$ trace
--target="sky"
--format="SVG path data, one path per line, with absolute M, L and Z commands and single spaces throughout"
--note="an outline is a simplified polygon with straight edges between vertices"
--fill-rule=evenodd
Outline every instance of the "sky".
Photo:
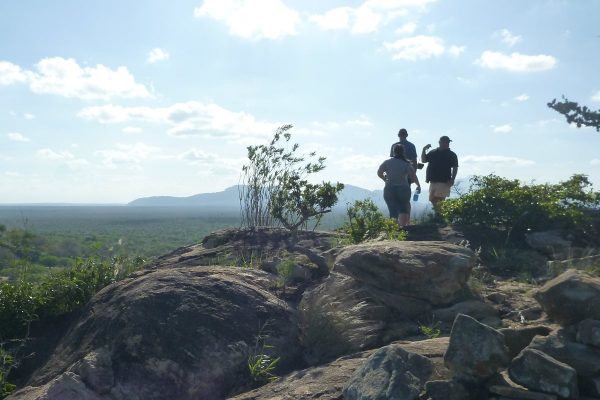
M 267 144 L 278 125 L 293 124 L 292 137 L 302 152 L 315 151 L 326 158 L 327 168 L 314 179 L 342 182 L 373 190 L 384 186 L 375 173 L 387 156 L 400 128 L 406 128 L 418 151 L 429 142 L 435 146 L 441 135 L 448 135 L 459 158 L 458 178 L 492 173 L 528 183 L 559 182 L 578 172 L 587 174 L 598 190 L 600 186 L 600 134 L 593 129 L 569 126 L 563 117 L 545 105 L 562 96 L 600 110 L 600 0 L 356 0 L 184 0 L 172 1 L 74 0 L 0 1 L 0 203 L 125 203 L 140 197 L 159 195 L 182 196 L 219 191 L 238 183 L 249 145 Z

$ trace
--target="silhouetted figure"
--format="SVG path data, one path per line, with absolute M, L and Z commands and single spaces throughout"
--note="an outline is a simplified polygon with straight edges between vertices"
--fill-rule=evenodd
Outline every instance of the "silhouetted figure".
M 393 157 L 383 162 L 378 169 L 377 174 L 385 183 L 384 192 L 384 199 L 388 207 L 390 217 L 396 220 L 400 227 L 407 225 L 410 219 L 410 200 L 411 190 L 407 178 L 410 177 L 417 186 L 417 191 L 420 191 L 420 184 L 414 168 L 404 154 L 404 147 L 396 144 L 393 148 Z
M 454 185 L 458 167 L 458 161 L 457 156 L 449 147 L 451 140 L 448 136 L 441 136 L 439 140 L 439 147 L 428 152 L 427 151 L 432 145 L 428 144 L 422 149 L 421 158 L 422 163 L 428 163 L 426 171 L 426 182 L 430 183 L 429 192 L 429 198 L 437 214 L 439 210 L 439 203 L 449 196 L 451 187 Z
M 404 150 L 405 158 L 410 161 L 414 169 L 417 169 L 417 154 L 416 150 L 415 145 L 407 140 L 408 132 L 407 134 L 407 129 L 403 128 L 399 130 L 398 134 L 400 141 L 392 145 L 390 149 L 390 157 L 394 157 L 394 147 L 399 144 L 403 146 Z

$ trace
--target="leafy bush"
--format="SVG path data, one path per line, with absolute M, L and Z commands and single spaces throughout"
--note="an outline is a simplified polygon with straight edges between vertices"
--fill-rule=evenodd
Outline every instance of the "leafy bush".
M 74 267 L 58 271 L 53 271 L 42 278 L 40 282 L 33 283 L 25 280 L 0 282 L 0 340 L 22 337 L 26 332 L 28 324 L 32 321 L 41 318 L 63 314 L 79 308 L 86 304 L 93 295 L 104 287 L 127 276 L 133 271 L 139 269 L 145 261 L 141 258 L 129 259 L 125 257 L 117 257 L 110 260 L 104 260 L 93 258 L 77 261 Z
M 472 178 L 470 187 L 467 193 L 456 199 L 448 199 L 441 204 L 441 213 L 446 220 L 460 224 L 486 227 L 504 232 L 506 241 L 515 237 L 519 237 L 528 230 L 544 230 L 551 226 L 558 227 L 573 227 L 581 225 L 585 220 L 585 210 L 600 206 L 600 192 L 594 192 L 587 177 L 580 174 L 573 175 L 569 180 L 555 184 L 523 184 L 516 180 L 511 180 L 492 174 L 487 176 L 476 176 Z
M 357 201 L 347 209 L 348 221 L 339 230 L 348 235 L 352 243 L 360 243 L 370 239 L 374 239 L 383 235 L 388 239 L 395 240 L 406 240 L 406 232 L 400 228 L 394 220 L 386 218 L 371 199 L 366 199 Z
M 0 399 L 2 399 L 9 395 L 16 387 L 15 385 L 7 381 L 7 377 L 14 365 L 14 358 L 10 352 L 6 351 L 0 342 Z
M 323 170 L 325 166 L 325 158 L 316 156 L 315 151 L 308 154 L 298 154 L 299 144 L 290 142 L 292 125 L 283 125 L 277 129 L 269 145 L 248 146 L 248 163 L 242 167 L 242 176 L 239 195 L 242 221 L 243 226 L 248 227 L 281 225 L 295 233 L 300 227 L 306 227 L 309 220 L 314 220 L 318 224 L 323 215 L 331 211 L 338 199 L 337 195 L 343 189 L 344 184 L 324 182 L 319 184 L 309 183 L 308 177 Z

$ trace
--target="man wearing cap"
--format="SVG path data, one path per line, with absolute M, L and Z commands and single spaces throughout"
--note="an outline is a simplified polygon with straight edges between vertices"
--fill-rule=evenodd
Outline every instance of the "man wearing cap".
M 402 145 L 404 149 L 405 156 L 410 162 L 414 169 L 418 168 L 417 167 L 417 154 L 416 149 L 413 143 L 409 142 L 407 139 L 408 134 L 406 128 L 400 129 L 398 134 L 400 141 L 395 143 L 391 146 L 390 153 L 390 157 L 394 157 L 394 147 L 397 145 Z M 409 181 L 410 184 L 410 178 Z
M 437 213 L 439 203 L 449 196 L 451 188 L 454 184 L 458 168 L 458 161 L 457 156 L 449 147 L 452 140 L 447 136 L 441 136 L 439 140 L 439 147 L 428 152 L 426 151 L 432 146 L 428 143 L 423 149 L 421 155 L 421 162 L 428 163 L 426 171 L 426 182 L 430 183 L 429 192 L 429 199 Z

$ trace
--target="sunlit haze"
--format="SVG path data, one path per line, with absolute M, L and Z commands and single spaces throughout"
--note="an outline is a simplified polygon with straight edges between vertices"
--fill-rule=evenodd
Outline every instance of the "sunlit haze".
M 406 128 L 418 151 L 427 143 L 436 144 L 440 135 L 448 135 L 459 158 L 458 178 L 492 173 L 529 182 L 557 182 L 577 173 L 587 174 L 598 189 L 600 185 L 600 134 L 593 129 L 570 127 L 562 116 L 545 105 L 562 94 L 595 110 L 600 109 L 600 1 L 594 0 L 373 0 L 353 1 L 305 0 L 87 1 L 73 0 L 39 1 L 21 0 L 0 2 L 0 203 L 68 202 L 73 203 L 124 203 L 140 197 L 156 195 L 182 196 L 219 191 L 237 183 L 248 145 L 266 143 L 278 125 L 293 123 L 293 137 L 305 152 L 314 150 L 327 158 L 327 167 L 318 178 L 343 182 L 369 189 L 381 189 L 384 183 L 376 177 L 376 169 L 387 156 L 400 128 Z

